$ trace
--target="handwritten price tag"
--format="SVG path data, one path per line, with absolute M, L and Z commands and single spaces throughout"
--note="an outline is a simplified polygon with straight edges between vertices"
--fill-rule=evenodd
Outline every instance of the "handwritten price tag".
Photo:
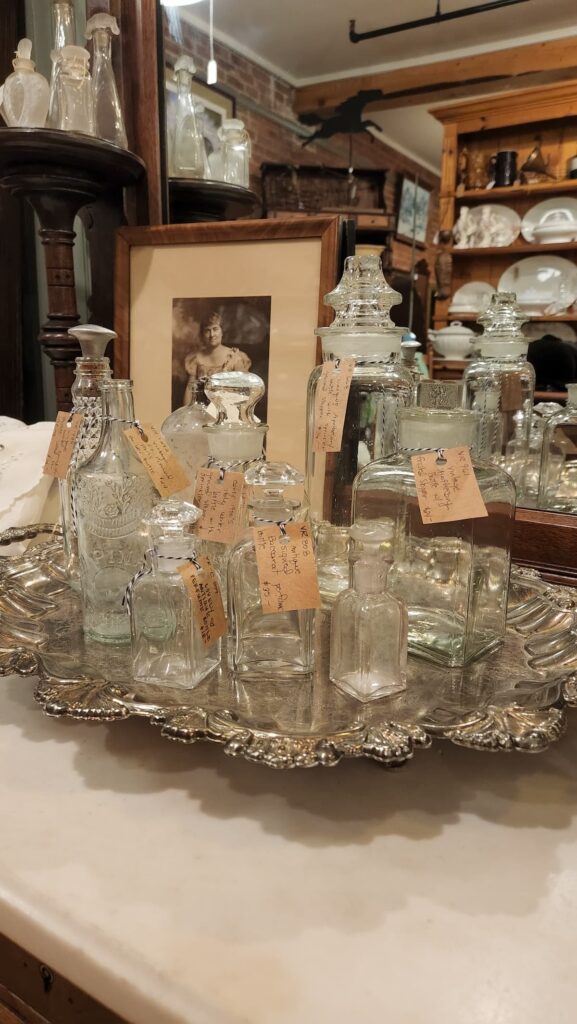
M 59 412 L 55 424 L 45 462 L 43 469 L 43 474 L 65 480 L 67 474 L 78 434 L 83 418 L 83 414 L 70 414 L 66 412 Z
M 203 513 L 202 517 L 196 525 L 194 532 L 200 538 L 221 543 L 230 544 L 236 541 L 244 519 L 244 511 L 246 507 L 246 494 L 244 476 L 241 472 L 228 471 L 222 476 L 219 469 L 200 469 L 197 474 L 195 490 L 194 503 Z
M 184 489 L 190 485 L 191 481 L 183 468 L 160 433 L 151 424 L 142 424 L 142 432 L 136 427 L 128 428 L 123 432 L 138 457 L 144 466 L 151 480 L 161 497 L 168 497 Z
M 177 569 L 192 600 L 194 618 L 198 624 L 202 641 L 205 647 L 210 646 L 226 633 L 226 621 L 218 578 L 208 556 L 200 555 L 197 559 L 200 569 L 192 563 L 187 563 Z
M 435 452 L 416 455 L 411 458 L 416 484 L 418 502 L 423 524 L 441 523 L 467 519 L 486 517 L 488 513 L 476 480 L 468 447 L 463 447 L 442 449 L 442 458 Z
M 257 566 L 263 612 L 267 614 L 320 607 L 320 600 L 315 553 L 309 526 L 303 523 L 292 523 L 285 526 L 286 538 L 277 525 L 253 528 Z
M 323 364 L 317 387 L 315 398 L 313 448 L 314 453 L 337 452 L 341 451 L 342 437 L 346 411 L 355 361 L 351 356 L 341 360 L 338 364 L 334 361 L 328 361 Z

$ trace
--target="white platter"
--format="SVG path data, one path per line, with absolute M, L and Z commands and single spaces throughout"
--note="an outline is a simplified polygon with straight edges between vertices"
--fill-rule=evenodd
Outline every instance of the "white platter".
M 518 305 L 528 315 L 556 315 L 564 312 L 577 300 L 577 266 L 567 259 L 552 255 L 548 255 L 527 257 L 516 262 L 505 271 L 501 277 L 498 285 L 499 291 L 516 292 Z
M 506 206 L 494 204 L 482 204 L 467 211 L 467 227 L 468 241 L 466 245 L 459 241 L 454 247 L 458 249 L 494 247 L 506 247 L 511 245 L 519 236 L 521 229 L 521 219 L 515 210 Z
M 557 244 L 577 239 L 577 198 L 571 197 L 555 197 L 540 202 L 529 209 L 522 220 L 521 231 L 524 239 L 529 243 L 544 244 L 556 242 Z M 535 227 L 544 223 L 550 228 L 556 223 L 559 227 L 556 233 L 551 232 L 551 238 L 536 237 L 534 233 Z
M 495 290 L 493 286 L 483 281 L 472 281 L 464 285 L 454 293 L 449 310 L 450 313 L 481 313 L 489 306 L 492 296 Z
M 563 341 L 574 344 L 577 343 L 577 333 L 570 323 L 555 321 L 539 321 L 524 324 L 522 329 L 525 336 L 531 341 L 539 339 L 547 334 L 551 334 Z

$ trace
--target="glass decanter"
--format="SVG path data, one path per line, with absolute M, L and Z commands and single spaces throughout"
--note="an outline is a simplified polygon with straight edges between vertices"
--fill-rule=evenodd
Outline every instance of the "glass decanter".
M 478 354 L 473 356 L 464 373 L 465 392 L 464 407 L 477 411 L 480 415 L 479 434 L 475 449 L 478 458 L 491 460 L 502 466 L 506 466 L 507 445 L 514 437 L 516 454 L 516 479 L 519 498 L 524 492 L 526 467 L 522 466 L 520 441 L 524 443 L 525 461 L 528 455 L 536 372 L 526 358 L 529 342 L 520 329 L 526 318 L 517 305 L 515 293 L 497 292 L 492 297 L 491 304 L 479 319 L 485 330 L 478 340 Z
M 116 338 L 115 332 L 99 326 L 88 324 L 69 329 L 69 333 L 79 341 L 83 356 L 76 358 L 75 380 L 71 388 L 73 413 L 81 413 L 83 418 L 78 434 L 66 478 L 59 481 L 60 508 L 66 571 L 71 585 L 75 590 L 80 587 L 75 501 L 75 483 L 77 470 L 90 458 L 98 446 L 102 425 L 102 385 L 111 379 L 110 363 L 104 352 L 110 340 Z
M 336 598 L 332 611 L 330 649 L 330 679 L 341 690 L 363 702 L 394 694 L 406 689 L 408 618 L 406 606 L 387 589 L 387 577 L 391 563 L 391 548 L 392 530 L 388 525 L 377 523 L 356 523 L 350 529 L 351 586 Z
M 12 61 L 13 71 L 6 79 L 0 90 L 0 111 L 8 127 L 44 128 L 46 121 L 49 102 L 49 86 L 47 80 L 35 70 L 35 63 L 31 60 L 32 42 L 25 38 L 19 41 L 14 60 Z
M 99 642 L 111 644 L 128 642 L 130 638 L 130 622 L 124 599 L 127 585 L 142 563 L 147 544 L 146 517 L 160 497 L 123 431 L 135 425 L 132 389 L 132 382 L 127 380 L 112 380 L 102 385 L 103 427 L 98 447 L 92 456 L 76 473 L 75 502 L 85 634 Z
M 257 678 L 274 674 L 275 678 L 301 677 L 310 673 L 314 665 L 313 639 L 315 612 L 311 609 L 265 614 L 262 608 L 254 540 L 250 531 L 248 536 L 232 548 L 228 564 L 228 592 L 229 664 L 233 671 L 242 677 Z M 307 510 L 302 489 L 304 477 L 300 472 L 287 464 L 277 463 L 254 464 L 245 472 L 245 482 L 252 488 L 249 503 L 250 525 L 285 525 L 295 520 L 307 521 Z
M 209 179 L 211 176 L 204 138 L 199 130 L 192 93 L 192 81 L 196 68 L 193 59 L 183 54 L 174 65 L 174 78 L 177 83 L 177 100 L 171 168 L 171 174 L 176 177 L 188 177 Z
M 250 138 L 242 120 L 236 119 L 224 119 L 219 130 L 219 137 L 222 143 L 221 154 L 223 180 L 227 183 L 249 188 L 251 145 Z
M 336 289 L 325 297 L 325 302 L 335 309 L 335 319 L 329 327 L 316 330 L 322 340 L 323 361 L 354 357 L 355 363 L 346 411 L 341 448 L 338 453 L 314 453 L 314 442 L 316 422 L 315 400 L 322 367 L 316 367 L 309 378 L 307 398 L 306 487 L 310 498 L 316 542 L 321 596 L 326 607 L 349 584 L 348 528 L 351 524 L 351 498 L 353 481 L 358 470 L 375 459 L 385 456 L 396 449 L 399 409 L 412 403 L 413 376 L 401 363 L 401 340 L 405 330 L 394 325 L 389 310 L 402 299 L 385 281 L 379 256 L 347 257 L 342 279 Z
M 353 512 L 355 523 L 380 522 L 393 530 L 393 565 L 389 575 L 389 590 L 407 605 L 409 620 L 409 651 L 440 664 L 462 666 L 490 652 L 502 642 L 505 634 L 512 529 L 515 509 L 515 486 L 507 473 L 495 464 L 472 461 L 475 476 L 488 513 L 485 517 L 424 525 L 420 512 L 411 455 L 459 446 L 473 447 L 478 429 L 477 415 L 470 410 L 414 409 L 400 410 L 400 453 L 371 464 L 359 473 L 354 485 Z
M 187 470 L 193 485 L 199 468 L 206 465 L 208 457 L 208 437 L 203 428 L 216 420 L 207 407 L 205 399 L 205 379 L 196 379 L 189 382 L 190 401 L 173 412 L 162 423 L 161 432 L 180 462 Z
M 567 384 L 568 399 L 566 408 L 547 419 L 544 427 L 538 503 L 540 508 L 577 514 L 577 383 Z
M 85 38 L 93 41 L 92 83 L 94 110 L 95 134 L 100 138 L 125 149 L 128 145 L 123 116 L 112 63 L 111 50 L 112 35 L 120 35 L 116 17 L 105 13 L 96 13 L 86 23 Z
M 197 553 L 203 546 L 191 534 L 191 529 L 201 516 L 201 511 L 191 503 L 168 499 L 157 504 L 145 519 L 149 534 L 149 547 L 145 565 L 129 588 L 128 597 L 132 642 L 133 675 L 136 680 L 175 687 L 192 688 L 219 665 L 221 654 L 220 639 L 205 648 L 191 599 L 178 569 L 188 562 L 196 563 Z
M 76 36 L 73 3 L 69 0 L 53 0 L 52 7 L 53 37 L 54 42 L 51 57 L 52 64 L 49 99 L 49 108 L 47 122 L 47 127 L 54 128 L 60 128 L 59 83 L 61 64 L 61 51 L 64 47 L 76 44 Z
M 65 46 L 60 51 L 60 64 L 58 76 L 58 103 L 59 119 L 56 127 L 62 130 L 94 135 L 94 100 L 89 65 L 90 56 L 87 50 L 79 46 Z

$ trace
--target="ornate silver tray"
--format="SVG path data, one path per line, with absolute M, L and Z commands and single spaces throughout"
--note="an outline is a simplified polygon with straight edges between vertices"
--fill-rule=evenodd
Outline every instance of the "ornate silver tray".
M 0 546 L 51 532 L 50 540 L 30 546 L 22 556 L 0 558 L 0 675 L 38 676 L 35 697 L 48 715 L 99 721 L 116 721 L 137 715 L 148 719 L 167 738 L 188 743 L 206 739 L 222 744 L 226 753 L 275 768 L 333 766 L 346 757 L 368 757 L 386 766 L 400 766 L 419 749 L 443 740 L 478 750 L 539 752 L 560 737 L 565 729 L 568 707 L 577 706 L 577 592 L 548 585 L 532 570 L 513 569 L 506 642 L 501 650 L 464 670 L 450 670 L 410 657 L 407 692 L 363 706 L 341 694 L 328 682 L 325 657 L 312 681 L 292 683 L 271 679 L 261 683 L 240 682 L 223 669 L 191 691 L 137 685 L 131 677 L 129 648 L 107 648 L 83 638 L 79 596 L 69 588 L 63 569 L 61 540 L 52 527 L 34 526 L 0 534 Z M 326 640 L 328 622 L 319 622 L 320 644 Z

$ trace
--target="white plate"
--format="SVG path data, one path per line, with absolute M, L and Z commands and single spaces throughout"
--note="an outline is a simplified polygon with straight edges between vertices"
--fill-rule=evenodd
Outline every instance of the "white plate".
M 563 341 L 575 344 L 577 341 L 577 333 L 570 323 L 554 321 L 548 322 L 539 321 L 539 322 L 525 323 L 522 328 L 523 333 L 531 341 L 539 339 L 545 335 L 551 334 Z
M 554 223 L 555 214 L 559 214 L 559 220 L 566 222 L 574 221 L 577 226 L 577 198 L 569 197 L 556 197 L 539 202 L 526 213 L 522 221 L 521 230 L 523 237 L 527 242 L 541 244 L 534 234 L 534 228 L 546 218 L 546 224 Z M 573 238 L 577 238 L 577 230 L 569 232 Z M 571 237 L 562 240 L 570 241 Z
M 519 306 L 527 315 L 555 315 L 566 311 L 577 298 L 577 266 L 568 260 L 558 256 L 533 256 L 518 261 L 506 270 L 501 277 L 498 285 L 499 291 L 515 292 Z
M 518 238 L 521 228 L 521 219 L 515 210 L 504 205 L 490 204 L 482 204 L 468 210 L 467 221 L 467 234 L 471 229 L 467 246 L 457 242 L 456 248 L 480 248 L 494 246 L 509 246 Z
M 493 286 L 485 282 L 479 281 L 472 281 L 458 289 L 453 296 L 449 310 L 450 313 L 479 313 L 484 311 L 489 305 L 493 294 L 495 290 Z

